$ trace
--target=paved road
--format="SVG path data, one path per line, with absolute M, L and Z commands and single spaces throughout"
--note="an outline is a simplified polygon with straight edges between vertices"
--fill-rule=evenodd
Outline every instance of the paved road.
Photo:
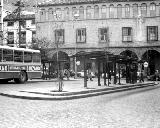
M 160 128 L 160 101 L 159 103 L 160 95 L 160 85 L 141 89 L 122 92 L 104 95 L 102 96 L 93 97 L 81 99 L 72 100 L 64 101 L 37 101 L 17 99 L 0 96 L 0 128 Z

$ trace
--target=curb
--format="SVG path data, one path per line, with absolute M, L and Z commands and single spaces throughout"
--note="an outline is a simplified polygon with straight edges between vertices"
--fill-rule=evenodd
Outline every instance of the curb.
M 107 94 L 118 92 L 126 91 L 135 89 L 140 88 L 141 88 L 157 85 L 157 84 L 153 82 L 151 83 L 146 83 L 136 84 L 138 85 L 133 84 L 128 86 L 117 87 L 104 89 L 93 90 L 89 90 L 80 92 L 72 92 L 65 95 L 66 94 L 61 94 L 60 96 L 60 94 L 57 96 L 52 95 L 54 94 L 47 95 L 51 97 L 42 97 L 34 96 L 35 97 L 28 96 L 24 96 L 23 94 L 23 96 L 11 94 L 4 93 L 0 93 L 1 96 L 4 96 L 12 98 L 26 99 L 29 100 L 69 100 L 83 98 L 97 96 Z

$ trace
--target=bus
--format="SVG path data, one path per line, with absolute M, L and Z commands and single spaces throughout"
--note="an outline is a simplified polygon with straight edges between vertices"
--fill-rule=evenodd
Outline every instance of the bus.
M 25 83 L 28 79 L 37 78 L 41 78 L 41 58 L 40 51 L 38 50 L 29 49 L 13 47 L 5 46 L 0 46 L 0 83 L 5 82 L 7 82 L 11 80 L 14 80 L 15 83 Z

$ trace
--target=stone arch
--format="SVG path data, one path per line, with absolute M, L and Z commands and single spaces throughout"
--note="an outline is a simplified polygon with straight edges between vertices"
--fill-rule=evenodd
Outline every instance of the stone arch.
M 148 74 L 152 75 L 153 74 L 155 73 L 155 70 L 159 70 L 160 72 L 160 52 L 156 50 L 145 50 L 147 51 L 143 54 L 141 59 L 144 61 L 148 62 Z
M 58 60 L 60 67 L 60 69 L 69 69 L 70 67 L 70 58 L 67 53 L 60 51 L 58 53 Z M 56 64 L 57 66 L 57 53 L 54 53 L 52 57 L 52 61 L 54 62 L 54 66 Z
M 137 58 L 138 60 L 138 58 L 137 54 L 133 51 L 129 50 L 124 50 L 126 51 L 123 51 L 119 54 L 122 55 L 123 55 L 127 57 L 127 56 L 130 57 Z

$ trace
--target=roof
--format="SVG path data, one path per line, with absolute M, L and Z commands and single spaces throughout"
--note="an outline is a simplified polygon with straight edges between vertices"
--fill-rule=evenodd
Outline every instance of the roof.
M 145 1 L 159 1 L 157 0 L 45 0 L 47 1 L 38 4 L 39 7 L 51 6 L 52 4 L 52 6 L 69 5 L 84 4 L 89 4 L 104 3 L 119 2 L 134 2 L 138 1 L 136 2 Z

